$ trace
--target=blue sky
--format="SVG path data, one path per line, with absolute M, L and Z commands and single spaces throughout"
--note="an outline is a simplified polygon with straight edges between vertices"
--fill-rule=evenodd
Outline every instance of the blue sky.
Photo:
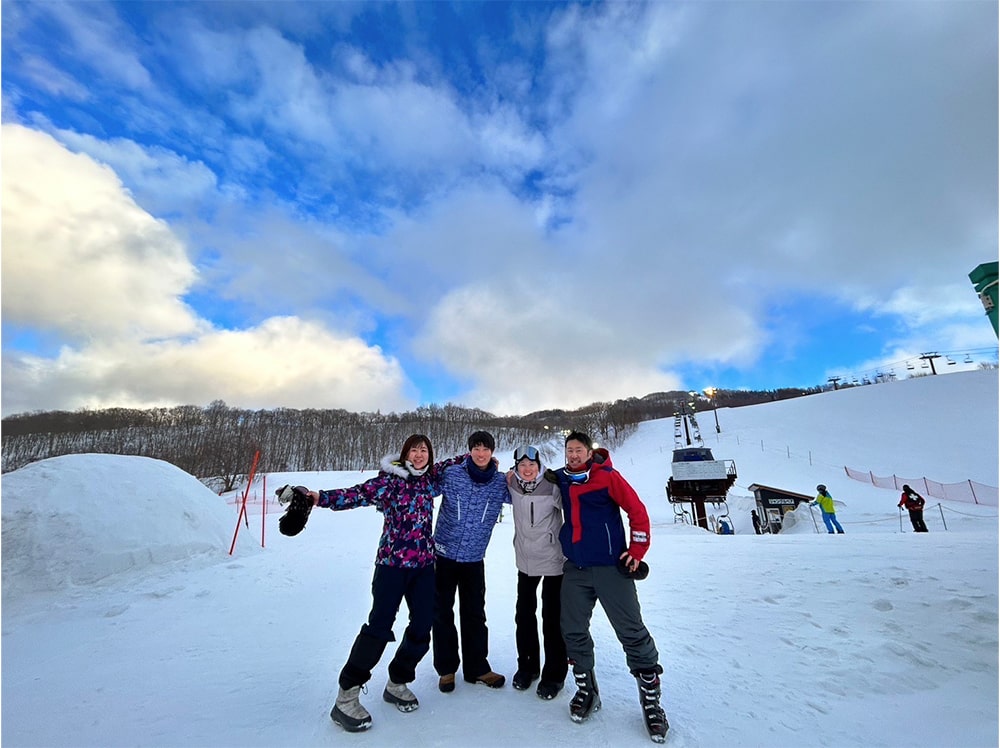
M 967 276 L 974 266 L 997 259 L 997 7 L 995 3 L 341 3 L 46 3 L 3 2 L 2 412 L 88 407 L 226 403 L 243 407 L 326 407 L 390 411 L 452 401 L 506 415 L 679 389 L 810 386 L 912 362 L 926 350 L 996 361 L 996 339 Z

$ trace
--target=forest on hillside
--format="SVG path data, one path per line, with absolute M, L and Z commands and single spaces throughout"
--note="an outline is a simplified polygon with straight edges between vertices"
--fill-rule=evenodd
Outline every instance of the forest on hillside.
M 98 453 L 145 456 L 170 462 L 218 490 L 232 490 L 249 470 L 255 454 L 260 452 L 259 472 L 354 470 L 375 469 L 384 455 L 394 451 L 413 432 L 430 436 L 438 458 L 463 453 L 469 433 L 480 428 L 493 433 L 500 453 L 523 443 L 559 445 L 559 432 L 578 429 L 589 433 L 601 444 L 613 449 L 644 421 L 672 416 L 686 408 L 697 411 L 754 404 L 820 392 L 820 387 L 809 389 L 792 388 L 766 391 L 716 390 L 712 399 L 697 393 L 675 391 L 593 404 L 574 410 L 544 410 L 521 416 L 498 416 L 485 411 L 452 404 L 423 406 L 403 413 L 356 413 L 338 409 L 241 409 L 217 400 L 205 407 L 191 405 L 143 409 L 118 408 L 31 412 L 2 419 L 2 471 L 6 473 L 38 460 L 67 454 Z M 557 458 L 555 446 L 546 457 Z

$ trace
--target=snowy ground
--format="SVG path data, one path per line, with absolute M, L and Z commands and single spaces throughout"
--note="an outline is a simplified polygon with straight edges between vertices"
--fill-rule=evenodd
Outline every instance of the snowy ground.
M 661 652 L 671 746 L 994 746 L 998 743 L 998 508 L 929 500 L 928 534 L 914 535 L 896 511 L 897 494 L 846 479 L 842 466 L 951 482 L 969 479 L 997 486 L 997 372 L 972 372 L 919 379 L 719 412 L 721 435 L 708 413 L 701 427 L 717 458 L 735 459 L 740 475 L 729 505 L 738 534 L 721 537 L 675 522 L 664 492 L 673 440 L 672 420 L 645 423 L 612 457 L 647 502 L 653 522 L 652 575 L 638 585 L 645 618 Z M 604 709 L 583 726 L 568 720 L 569 687 L 555 702 L 542 702 L 531 693 L 460 685 L 452 695 L 439 694 L 429 656 L 421 663 L 413 689 L 422 702 L 418 712 L 401 714 L 380 700 L 388 654 L 363 697 L 376 722 L 368 734 L 347 735 L 328 719 L 338 673 L 369 607 L 372 564 L 381 523 L 376 511 L 315 512 L 302 536 L 279 536 L 275 510 L 266 517 L 266 548 L 260 548 L 261 515 L 252 513 L 232 556 L 227 555 L 237 519 L 233 508 L 182 471 L 152 459 L 89 455 L 40 462 L 3 477 L 2 740 L 4 746 L 595 746 L 648 745 L 623 654 L 600 609 L 593 620 Z M 845 536 L 817 534 L 808 515 L 778 536 L 754 536 L 749 526 L 750 482 L 806 493 L 822 481 L 837 499 Z M 515 669 L 512 522 L 498 524 L 486 559 L 492 666 L 509 677 Z M 320 489 L 352 484 L 374 473 L 268 475 L 269 491 L 289 479 Z

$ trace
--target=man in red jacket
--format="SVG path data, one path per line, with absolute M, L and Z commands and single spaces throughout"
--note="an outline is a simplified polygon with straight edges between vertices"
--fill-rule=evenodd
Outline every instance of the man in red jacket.
M 607 450 L 594 448 L 589 435 L 574 431 L 565 438 L 566 467 L 547 472 L 545 477 L 560 487 L 563 507 L 564 523 L 560 531 L 560 541 L 566 559 L 561 598 L 561 628 L 578 690 L 570 704 L 570 718 L 581 723 L 601 706 L 594 670 L 594 644 L 589 628 L 595 602 L 600 602 L 624 650 L 630 671 L 637 679 L 646 727 L 653 742 L 664 742 L 669 725 L 660 703 L 661 691 L 659 676 L 662 672 L 655 643 L 643 622 L 634 579 L 643 579 L 649 568 L 642 559 L 649 547 L 650 522 L 645 506 L 635 491 L 613 466 Z M 622 519 L 622 509 L 630 521 L 628 538 Z
M 904 485 L 898 507 L 904 507 L 908 510 L 910 519 L 915 532 L 929 532 L 923 518 L 923 512 L 925 501 L 923 497 L 915 491 L 908 485 Z

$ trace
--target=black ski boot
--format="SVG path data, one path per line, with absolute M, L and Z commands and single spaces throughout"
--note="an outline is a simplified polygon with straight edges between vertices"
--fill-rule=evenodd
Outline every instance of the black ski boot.
M 652 741 L 659 743 L 664 743 L 669 726 L 665 713 L 660 704 L 661 692 L 661 686 L 658 673 L 654 670 L 636 673 L 636 677 L 638 684 L 641 705 L 646 728 Z
M 570 703 L 570 716 L 573 721 L 579 723 L 584 721 L 601 708 L 601 703 L 595 673 L 591 670 L 583 672 L 574 672 L 573 675 L 578 689 Z

